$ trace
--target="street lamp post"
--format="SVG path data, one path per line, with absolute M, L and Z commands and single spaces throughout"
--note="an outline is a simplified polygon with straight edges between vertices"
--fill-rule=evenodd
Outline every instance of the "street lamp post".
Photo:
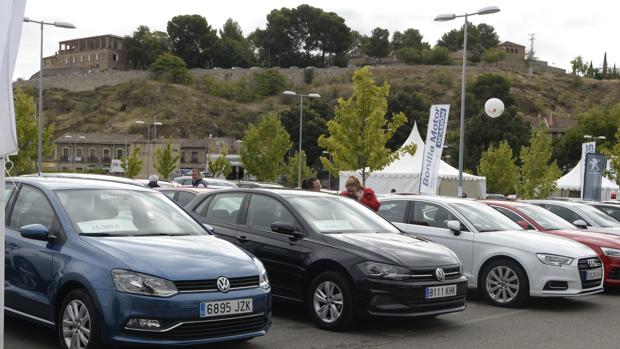
M 162 126 L 163 124 L 164 123 L 155 121 L 155 117 L 154 117 L 152 125 L 153 125 L 153 142 L 152 147 L 150 147 L 149 158 L 153 157 L 152 161 L 148 162 L 149 165 L 147 169 L 148 171 L 147 176 L 150 175 L 151 171 L 151 164 L 154 164 L 155 159 L 154 158 L 154 152 L 156 144 L 157 139 L 156 136 L 156 127 L 158 126 Z M 150 141 L 149 144 L 150 145 Z
M 464 136 L 464 126 L 465 104 L 466 69 L 467 57 L 467 41 L 468 19 L 469 16 L 490 14 L 500 12 L 499 8 L 495 6 L 490 6 L 481 9 L 474 13 L 467 13 L 462 15 L 448 14 L 439 15 L 433 20 L 438 21 L 448 21 L 462 17 L 465 19 L 464 26 L 463 58 L 462 69 L 461 101 L 460 120 L 459 159 L 459 178 L 458 197 L 463 197 L 463 170 Z
M 72 24 L 67 22 L 51 22 L 39 21 L 33 20 L 27 17 L 24 17 L 23 21 L 27 23 L 35 23 L 40 24 L 40 65 L 39 76 L 38 99 L 38 137 L 37 144 L 38 146 L 37 161 L 39 165 L 42 163 L 42 124 L 43 102 L 43 33 L 44 25 L 50 25 L 55 27 L 71 29 L 77 28 Z
M 301 180 L 302 159 L 301 155 L 302 147 L 302 139 L 303 117 L 303 97 L 312 98 L 320 98 L 320 95 L 315 93 L 305 94 L 300 94 L 293 91 L 284 91 L 282 95 L 291 96 L 300 96 L 300 107 L 299 130 L 299 139 L 298 156 L 299 154 L 298 161 L 298 188 L 301 188 L 301 184 L 302 178 Z

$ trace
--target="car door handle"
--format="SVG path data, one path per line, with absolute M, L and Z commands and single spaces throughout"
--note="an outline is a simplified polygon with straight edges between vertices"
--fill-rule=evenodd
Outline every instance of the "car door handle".
M 243 236 L 238 236 L 237 239 L 239 242 L 245 243 L 243 242 L 247 242 L 249 241 L 247 237 L 242 235 Z

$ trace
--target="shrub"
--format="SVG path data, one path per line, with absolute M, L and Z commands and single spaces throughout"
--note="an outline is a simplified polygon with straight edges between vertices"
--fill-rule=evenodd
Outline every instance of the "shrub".
M 255 86 L 255 90 L 259 95 L 264 96 L 271 96 L 279 94 L 284 90 L 287 84 L 287 79 L 284 75 L 280 73 L 275 69 L 265 69 L 264 71 L 253 73 L 253 82 Z
M 154 63 L 149 66 L 149 69 L 157 80 L 173 83 L 187 84 L 192 82 L 192 75 L 188 72 L 186 64 L 181 58 L 170 53 L 163 53 L 157 57 Z
M 304 71 L 304 82 L 307 84 L 311 84 L 313 80 L 314 76 L 314 69 L 312 68 L 306 68 Z

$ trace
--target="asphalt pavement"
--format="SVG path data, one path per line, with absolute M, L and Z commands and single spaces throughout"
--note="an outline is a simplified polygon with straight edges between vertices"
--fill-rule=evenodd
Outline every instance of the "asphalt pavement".
M 341 333 L 319 330 L 307 319 L 303 308 L 284 304 L 275 304 L 273 326 L 266 336 L 254 339 L 248 343 L 215 345 L 197 348 L 224 349 L 360 349 L 375 348 L 388 349 L 411 348 L 438 349 L 455 348 L 590 348 L 620 348 L 620 289 L 614 289 L 603 294 L 567 299 L 533 299 L 526 306 L 515 309 L 499 308 L 488 305 L 475 293 L 469 293 L 468 307 L 464 312 L 440 316 L 432 319 L 372 319 L 363 321 L 352 331 Z M 23 349 L 27 348 L 58 349 L 59 345 L 54 332 L 43 327 L 6 316 L 5 349 Z

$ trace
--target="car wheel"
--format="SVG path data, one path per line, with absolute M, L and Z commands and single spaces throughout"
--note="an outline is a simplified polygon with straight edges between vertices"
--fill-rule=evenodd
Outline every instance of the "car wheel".
M 480 284 L 480 289 L 486 299 L 492 304 L 497 306 L 510 307 L 518 306 L 524 303 L 528 297 L 529 293 L 529 285 L 527 277 L 522 267 L 516 262 L 509 260 L 499 260 L 491 263 L 484 269 Z
M 88 294 L 83 289 L 78 289 L 70 292 L 64 299 L 60 311 L 57 325 L 58 333 L 62 348 L 69 349 L 97 349 L 101 347 L 101 335 L 99 327 L 99 319 L 95 308 Z
M 330 271 L 322 273 L 313 280 L 310 285 L 306 301 L 309 314 L 312 319 L 320 328 L 337 331 L 349 329 L 353 324 L 355 312 L 353 307 L 354 303 L 352 288 L 348 280 L 339 273 Z

